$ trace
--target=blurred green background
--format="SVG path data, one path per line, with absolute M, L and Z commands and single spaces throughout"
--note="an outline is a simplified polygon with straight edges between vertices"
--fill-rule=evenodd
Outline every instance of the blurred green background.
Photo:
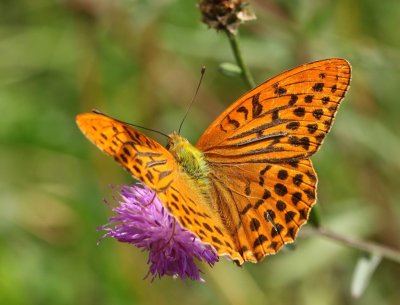
M 49 1 L 43 0 L 1 0 L 0 8 L 0 304 L 253 304 L 374 304 L 400 304 L 400 265 L 384 259 L 373 276 L 364 294 L 358 299 L 351 298 L 350 287 L 355 266 L 362 253 L 321 237 L 299 236 L 295 251 L 285 251 L 256 265 L 248 264 L 240 268 L 223 259 L 213 269 L 203 265 L 205 284 L 164 278 L 153 283 L 142 279 L 147 271 L 147 254 L 111 239 L 95 244 L 102 234 L 95 229 L 104 224 L 111 214 L 101 199 L 113 197 L 109 184 L 129 183 L 132 179 L 111 159 L 102 154 L 81 135 L 74 122 L 75 114 L 96 108 L 114 117 L 169 133 L 177 128 L 195 90 L 202 64 L 208 69 L 197 99 L 183 128 L 183 134 L 194 143 L 216 115 L 247 90 L 242 79 L 223 76 L 218 69 L 220 62 L 233 62 L 233 56 L 225 35 L 209 29 L 201 23 L 196 1 L 180 0 L 146 1 L 78 0 Z M 323 225 L 346 236 L 375 241 L 394 248 L 400 249 L 400 107 L 399 96 L 400 74 L 400 7 L 397 0 L 375 1 L 253 0 L 252 4 L 258 19 L 241 27 L 240 40 L 245 58 L 258 83 L 284 70 L 309 61 L 330 57 L 344 57 L 354 65 L 352 85 L 331 132 L 321 151 L 313 158 L 319 177 L 319 204 Z

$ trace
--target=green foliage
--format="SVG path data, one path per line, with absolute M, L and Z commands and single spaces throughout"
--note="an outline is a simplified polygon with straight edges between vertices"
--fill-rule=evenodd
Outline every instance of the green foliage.
M 241 269 L 223 259 L 213 270 L 204 265 L 206 284 L 163 279 L 152 284 L 142 280 L 147 271 L 145 253 L 107 239 L 96 245 L 102 234 L 95 229 L 106 222 L 111 212 L 102 202 L 103 196 L 110 199 L 112 192 L 108 186 L 132 181 L 111 159 L 98 152 L 79 132 L 74 122 L 75 114 L 96 108 L 119 119 L 169 133 L 176 129 L 195 90 L 200 68 L 204 63 L 208 70 L 197 99 L 185 123 L 183 135 L 193 143 L 218 114 L 246 90 L 242 78 L 230 78 L 217 71 L 221 62 L 234 62 L 228 39 L 201 24 L 195 1 L 87 1 L 79 0 L 49 1 L 7 0 L 0 3 L 0 270 L 0 304 L 178 304 L 270 304 L 398 304 L 400 300 L 398 285 L 400 267 L 391 261 L 383 261 L 359 301 L 352 300 L 350 290 L 352 275 L 360 253 L 356 250 L 316 237 L 299 238 L 294 251 L 283 252 L 257 265 L 247 264 Z M 330 57 L 344 57 L 353 64 L 353 79 L 351 88 L 329 136 L 320 152 L 313 160 L 320 178 L 318 200 L 323 224 L 338 232 L 362 239 L 370 239 L 400 249 L 399 131 L 400 36 L 396 32 L 400 9 L 397 1 L 252 1 L 258 19 L 241 27 L 239 35 L 244 58 L 258 83 L 284 70 L 305 62 Z M 165 139 L 154 137 L 163 144 Z

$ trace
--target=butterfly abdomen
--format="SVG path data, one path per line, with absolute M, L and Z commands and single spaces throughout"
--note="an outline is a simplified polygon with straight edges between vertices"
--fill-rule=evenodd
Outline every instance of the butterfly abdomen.
M 167 148 L 172 154 L 175 158 L 183 171 L 190 177 L 196 186 L 203 194 L 207 194 L 209 190 L 209 167 L 206 161 L 202 152 L 188 142 L 188 140 L 181 136 L 176 133 L 172 133 L 170 137 Z

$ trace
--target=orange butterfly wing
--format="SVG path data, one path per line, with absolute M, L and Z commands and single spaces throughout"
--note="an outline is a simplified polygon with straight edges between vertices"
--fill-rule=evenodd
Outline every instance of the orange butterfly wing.
M 245 261 L 258 262 L 266 255 L 275 253 L 286 243 L 292 242 L 295 238 L 301 225 L 306 222 L 310 209 L 315 204 L 317 178 L 310 159 L 305 159 L 294 162 L 276 164 L 260 163 L 242 163 L 226 165 L 212 164 L 212 170 L 210 176 L 215 200 L 215 204 L 226 218 L 222 220 L 231 235 L 236 236 L 237 248 Z
M 264 82 L 241 97 L 223 112 L 207 129 L 199 140 L 196 146 L 203 151 L 211 162 L 226 163 L 237 162 L 260 162 L 267 161 L 272 162 L 291 161 L 308 157 L 316 152 L 330 128 L 340 103 L 344 96 L 350 83 L 351 71 L 349 63 L 343 59 L 327 59 L 306 64 L 280 74 Z
M 196 145 L 204 154 L 211 167 L 210 178 L 212 182 L 213 205 L 220 213 L 222 221 L 232 236 L 236 236 L 238 250 L 246 261 L 258 262 L 266 255 L 275 253 L 286 243 L 293 241 L 299 229 L 307 220 L 311 207 L 315 203 L 317 178 L 311 162 L 308 158 L 318 150 L 323 140 L 330 129 L 338 108 L 349 86 L 351 75 L 351 68 L 348 62 L 342 59 L 328 59 L 303 65 L 283 73 L 265 82 L 244 95 L 229 107 L 209 126 Z
M 79 127 L 86 137 L 104 152 L 112 157 L 133 175 L 137 179 L 156 192 L 159 199 L 183 226 L 200 237 L 203 242 L 211 244 L 217 249 L 220 255 L 227 255 L 233 259 L 243 262 L 242 258 L 236 250 L 236 244 L 221 222 L 219 216 L 205 201 L 203 197 L 187 175 L 180 170 L 177 162 L 168 150 L 158 143 L 124 123 L 99 113 L 84 113 L 77 116 L 76 121 Z

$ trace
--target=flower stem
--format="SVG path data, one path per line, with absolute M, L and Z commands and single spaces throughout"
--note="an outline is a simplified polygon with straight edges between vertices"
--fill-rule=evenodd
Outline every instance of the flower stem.
M 347 246 L 366 252 L 379 255 L 395 262 L 400 263 L 400 252 L 391 248 L 375 243 L 359 240 L 349 237 L 333 232 L 328 229 L 322 227 L 314 228 L 308 228 L 303 232 L 307 234 L 318 235 L 323 236 L 341 243 Z
M 226 33 L 228 38 L 235 57 L 236 61 L 242 72 L 242 76 L 247 85 L 251 90 L 254 86 L 255 88 L 255 83 L 251 74 L 248 68 L 245 64 L 242 55 L 236 35 L 227 30 L 225 31 Z

